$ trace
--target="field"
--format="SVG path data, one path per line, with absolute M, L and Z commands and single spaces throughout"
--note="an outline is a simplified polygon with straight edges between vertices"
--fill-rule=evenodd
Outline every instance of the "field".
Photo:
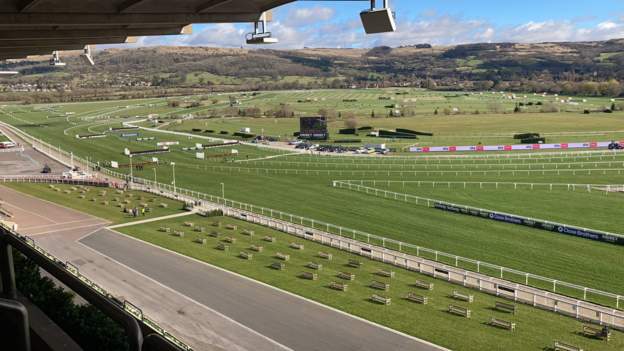
M 608 344 L 576 335 L 582 324 L 571 319 L 526 306 L 520 306 L 516 315 L 497 311 L 493 308 L 496 298 L 422 275 L 377 262 L 368 260 L 339 250 L 296 238 L 281 232 L 229 218 L 219 217 L 207 218 L 196 216 L 191 218 L 164 221 L 122 228 L 124 233 L 266 283 L 299 295 L 455 350 L 481 350 L 490 349 L 519 350 L 541 350 L 552 344 L 553 340 L 564 340 L 591 350 L 616 350 L 624 346 L 620 333 Z M 491 327 L 486 323 L 493 317 L 515 322 L 518 328 L 513 333 Z M 473 316 L 467 319 L 449 314 L 446 310 L 450 304 L 471 308 Z M 426 306 L 408 301 L 405 297 L 409 291 L 430 298 Z M 464 294 L 474 294 L 474 303 L 468 304 L 450 298 L 454 290 Z M 281 261 L 275 257 L 278 252 L 290 255 L 290 259 L 284 263 L 284 270 L 271 269 L 270 264 Z M 373 303 L 369 299 L 372 293 L 392 298 L 391 305 L 385 306 Z M 384 293 L 369 287 L 373 280 L 390 284 L 390 290 Z M 417 280 L 434 282 L 433 291 L 421 290 L 413 285 Z M 297 276 L 304 271 L 318 273 L 318 281 L 305 280 Z M 348 290 L 344 292 L 328 288 L 331 281 L 348 284 Z M 185 237 L 181 238 L 159 231 L 161 227 L 185 232 Z M 349 272 L 355 274 L 355 281 L 345 281 L 337 277 L 338 272 Z M 347 268 L 348 259 L 355 259 L 364 262 L 361 268 Z M 380 270 L 395 271 L 395 278 L 383 278 L 376 273 Z M 198 233 L 183 224 L 191 221 L 195 227 L 205 227 L 206 233 Z M 322 270 L 316 271 L 306 267 L 309 262 L 322 264 Z M 237 256 L 243 251 L 253 254 L 252 260 L 245 260 Z M 300 251 L 288 247 L 292 243 L 304 244 L 304 250 Z M 229 245 L 228 252 L 215 249 L 219 243 Z M 318 252 L 331 253 L 332 260 L 320 258 Z M 252 245 L 264 247 L 262 252 L 255 252 L 249 249 Z M 274 244 L 264 241 L 265 236 L 275 237 Z M 224 227 L 229 224 L 238 226 L 236 230 L 229 230 Z M 236 242 L 232 244 L 225 241 L 226 237 L 236 238 Z M 254 236 L 244 235 L 243 230 L 254 231 Z M 195 243 L 195 239 L 206 239 L 206 244 Z M 218 238 L 212 237 L 211 232 L 220 233 Z M 220 223 L 221 227 L 214 227 L 212 223 Z
M 125 146 L 133 151 L 153 149 L 159 141 L 179 141 L 168 153 L 132 158 L 135 163 L 151 161 L 156 156 L 160 163 L 135 170 L 133 175 L 171 185 L 175 166 L 176 186 L 215 195 L 224 191 L 226 198 L 293 214 L 439 251 L 617 294 L 624 295 L 624 281 L 613 278 L 624 276 L 624 262 L 620 246 L 495 221 L 449 213 L 418 204 L 332 186 L 334 181 L 340 180 L 377 189 L 457 203 L 599 230 L 622 233 L 623 192 L 603 191 L 624 185 L 624 154 L 612 152 L 522 153 L 495 153 L 445 156 L 400 154 L 394 157 L 287 155 L 286 151 L 242 145 L 206 149 L 206 160 L 196 160 L 195 151 L 181 150 L 199 143 L 210 143 L 208 135 L 185 136 L 166 133 L 166 129 L 189 132 L 194 128 L 233 131 L 250 126 L 253 132 L 285 137 L 297 129 L 298 119 L 250 118 L 228 117 L 205 119 L 168 119 L 163 132 L 138 131 L 140 138 L 155 138 L 137 142 L 136 137 L 107 131 L 111 127 L 120 127 L 125 115 L 143 117 L 151 112 L 172 117 L 182 113 L 208 111 L 213 105 L 190 109 L 169 107 L 165 99 L 56 105 L 10 106 L 0 108 L 0 119 L 52 144 L 106 167 L 113 160 L 125 165 L 130 162 L 122 153 Z M 582 114 L 582 109 L 611 105 L 608 99 L 589 98 L 579 105 L 563 104 L 560 113 L 541 113 L 536 106 L 526 113 L 512 114 L 516 102 L 488 93 L 484 95 L 411 91 L 406 95 L 397 95 L 396 89 L 376 90 L 361 90 L 262 93 L 257 96 L 238 94 L 244 106 L 272 108 L 280 101 L 296 106 L 296 115 L 311 114 L 323 107 L 356 114 L 359 126 L 370 125 L 377 128 L 404 128 L 433 132 L 435 136 L 408 142 L 389 141 L 396 148 L 412 145 L 445 145 L 512 143 L 514 132 L 539 132 L 546 136 L 548 142 L 624 139 L 623 112 Z M 325 301 L 326 296 L 336 297 L 334 292 L 324 288 L 318 292 L 301 290 L 301 284 L 279 279 L 276 271 L 247 267 L 237 259 L 223 261 L 215 255 L 220 254 L 191 243 L 177 245 L 171 237 L 153 234 L 156 226 L 147 226 L 132 229 L 130 234 L 208 261 L 360 315 L 408 332 L 412 326 L 388 323 L 389 317 L 346 301 Z M 396 118 L 370 118 L 370 110 L 389 102 L 379 100 L 380 95 L 412 100 L 415 116 Z M 465 111 L 480 109 L 480 114 L 434 115 L 433 110 L 455 106 Z M 104 133 L 106 138 L 78 140 L 75 134 Z M 329 124 L 332 132 L 344 127 L 345 121 L 337 118 Z M 427 339 L 441 343 L 442 337 L 433 330 L 425 332 Z M 616 308 L 618 303 L 590 296 L 590 300 Z M 215 105 L 225 105 L 228 95 L 217 95 Z M 553 97 L 530 96 L 528 100 L 547 102 Z M 488 113 L 493 104 L 504 106 L 503 112 Z M 578 292 L 561 291 L 577 298 Z M 116 171 L 129 173 L 127 165 Z M 475 322 L 474 328 L 490 328 Z M 188 97 L 189 102 L 207 97 Z M 566 327 L 560 330 L 574 331 L 576 327 Z M 423 318 L 419 313 L 412 318 Z M 456 325 L 445 319 L 449 326 Z
M 79 187 L 61 184 L 50 186 L 32 183 L 4 183 L 4 185 L 24 193 L 32 195 L 54 203 L 78 210 L 109 221 L 114 224 L 126 223 L 134 221 L 165 216 L 183 212 L 183 203 L 137 191 L 124 191 L 119 193 L 112 189 L 105 188 Z M 145 215 L 140 214 L 137 219 L 129 213 L 124 212 L 123 209 L 142 208 L 144 203 L 146 210 Z
M 0 142 L 10 141 L 10 139 L 5 135 L 1 132 L 0 133 Z
M 561 98 L 537 96 L 520 96 L 515 100 L 511 100 L 500 94 L 487 95 L 451 93 L 443 94 L 409 90 L 385 90 L 371 89 L 350 91 L 322 91 L 282 93 L 278 92 L 240 97 L 240 108 L 257 107 L 263 110 L 275 109 L 282 103 L 290 107 L 297 116 L 316 115 L 322 110 L 333 111 L 334 116 L 329 118 L 330 141 L 349 139 L 361 139 L 363 143 L 385 143 L 401 152 L 410 146 L 453 145 L 499 144 L 518 143 L 511 137 L 516 133 L 537 131 L 546 136 L 548 142 L 563 142 L 619 139 L 624 137 L 624 130 L 617 123 L 618 118 L 607 114 L 582 115 L 585 109 L 593 110 L 611 106 L 610 100 L 593 98 L 572 100 L 568 103 L 561 103 Z M 254 134 L 278 137 L 282 140 L 291 140 L 294 132 L 299 130 L 298 120 L 290 118 L 263 118 L 237 117 L 200 120 L 189 120 L 167 126 L 171 130 L 190 132 L 194 129 L 226 131 L 231 134 L 243 128 L 250 128 Z M 434 137 L 422 137 L 418 140 L 397 141 L 388 139 L 366 137 L 367 132 L 361 132 L 357 135 L 339 135 L 338 130 L 346 127 L 349 116 L 355 116 L 357 128 L 366 126 L 383 129 L 405 128 L 425 132 L 434 132 Z M 403 113 L 403 118 L 387 118 L 394 105 Z M 513 114 L 515 106 L 520 103 L 533 105 L 522 108 L 523 113 Z M 550 106 L 561 112 L 549 113 L 540 113 L 546 106 Z M 383 97 L 393 100 L 379 100 Z

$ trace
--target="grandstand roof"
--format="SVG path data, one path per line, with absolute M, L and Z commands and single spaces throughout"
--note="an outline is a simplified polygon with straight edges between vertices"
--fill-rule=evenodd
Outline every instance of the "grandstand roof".
M 0 59 L 21 58 L 31 55 L 49 54 L 55 50 L 76 50 L 90 44 L 106 44 L 127 42 L 129 37 L 137 36 L 187 34 L 191 23 L 219 23 L 252 22 L 258 19 L 263 12 L 295 0 L 0 0 Z

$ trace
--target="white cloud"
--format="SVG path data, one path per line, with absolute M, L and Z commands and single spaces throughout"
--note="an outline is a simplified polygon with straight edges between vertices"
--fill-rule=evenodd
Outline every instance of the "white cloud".
M 276 17 L 270 25 L 271 32 L 280 40 L 279 44 L 267 47 L 279 49 L 294 49 L 306 47 L 370 47 L 382 45 L 395 46 L 429 43 L 435 45 L 449 45 L 482 42 L 518 42 L 523 43 L 540 42 L 603 40 L 624 37 L 624 18 L 615 17 L 590 26 L 577 21 L 548 20 L 544 21 L 531 21 L 513 26 L 500 26 L 486 20 L 477 20 L 448 15 L 443 15 L 430 11 L 416 19 L 399 21 L 397 32 L 366 36 L 363 31 L 360 21 L 356 19 L 337 21 L 333 8 L 317 7 L 292 9 L 284 15 Z M 245 33 L 251 31 L 251 24 L 215 24 L 200 27 L 199 31 L 189 36 L 160 37 L 141 39 L 130 47 L 157 45 L 182 45 L 228 47 L 238 47 L 244 44 Z
M 333 18 L 335 13 L 334 9 L 326 7 L 315 7 L 311 8 L 299 8 L 289 11 L 287 18 L 285 22 L 289 25 L 300 26 L 304 26 L 320 22 L 327 21 Z
M 600 30 L 609 30 L 617 28 L 619 25 L 614 22 L 610 21 L 606 21 L 606 22 L 599 23 L 597 27 Z

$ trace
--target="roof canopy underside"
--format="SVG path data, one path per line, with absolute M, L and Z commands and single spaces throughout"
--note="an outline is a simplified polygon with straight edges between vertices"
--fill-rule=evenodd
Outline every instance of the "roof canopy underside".
M 183 34 L 189 30 L 185 27 L 192 23 L 219 23 L 252 22 L 258 19 L 261 13 L 294 0 L 0 0 L 0 59 L 21 58 L 31 55 L 48 54 L 55 50 L 73 50 L 80 49 L 89 44 L 101 44 L 124 43 L 128 37 L 154 35 L 168 35 Z

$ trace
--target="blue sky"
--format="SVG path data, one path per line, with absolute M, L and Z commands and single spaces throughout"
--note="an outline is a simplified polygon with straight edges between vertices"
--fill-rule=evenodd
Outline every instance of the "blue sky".
M 341 1 L 300 1 L 283 6 L 275 10 L 271 29 L 281 41 L 275 48 L 330 47 L 370 47 L 380 45 L 396 46 L 429 43 L 436 45 L 448 45 L 478 42 L 499 42 L 503 41 L 524 42 L 602 40 L 624 37 L 624 0 L 539 0 L 507 1 L 497 0 L 391 0 L 390 5 L 397 13 L 397 33 L 367 36 L 363 33 L 358 15 L 360 11 L 368 6 L 367 2 Z M 206 25 L 196 24 L 192 36 L 144 38 L 136 45 L 184 45 L 230 47 L 240 47 L 244 41 L 244 34 L 252 28 L 250 24 L 230 24 Z

